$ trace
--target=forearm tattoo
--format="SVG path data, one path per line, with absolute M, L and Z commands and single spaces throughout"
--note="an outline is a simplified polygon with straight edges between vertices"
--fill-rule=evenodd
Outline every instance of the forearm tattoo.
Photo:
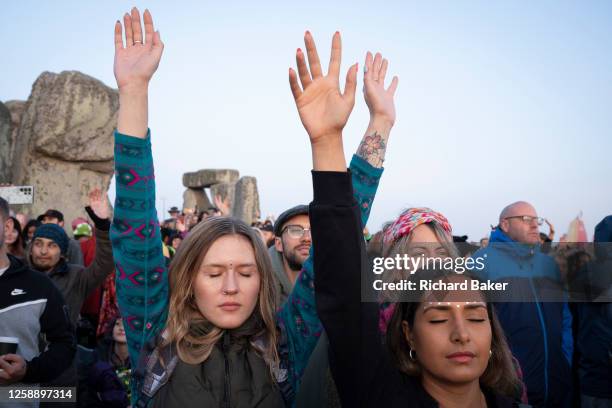
M 357 155 L 370 163 L 373 167 L 382 167 L 387 145 L 385 138 L 379 133 L 376 131 L 370 135 L 365 135 L 357 151 Z

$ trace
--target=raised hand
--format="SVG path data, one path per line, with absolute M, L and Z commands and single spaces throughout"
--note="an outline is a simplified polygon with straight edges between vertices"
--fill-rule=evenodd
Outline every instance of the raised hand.
M 155 31 L 151 14 L 147 9 L 144 13 L 144 37 L 138 9 L 133 8 L 130 14 L 126 13 L 123 18 L 123 27 L 125 31 L 125 46 L 123 42 L 121 21 L 116 22 L 114 32 L 115 53 L 114 66 L 114 72 L 119 90 L 120 104 L 117 129 L 121 133 L 136 137 L 142 138 L 146 137 L 148 126 L 148 84 L 158 67 L 164 47 L 160 37 L 159 31 Z
M 102 193 L 100 189 L 93 189 L 89 194 L 89 206 L 93 211 L 96 216 L 101 219 L 110 219 L 110 207 L 107 195 Z
M 394 97 L 398 84 L 398 78 L 394 76 L 389 87 L 385 89 L 385 79 L 388 67 L 388 61 L 378 52 L 374 58 L 371 53 L 367 51 L 364 72 L 364 97 L 370 112 L 370 122 L 365 134 L 357 150 L 356 154 L 366 160 L 374 167 L 382 167 L 386 151 L 389 136 L 391 129 L 395 122 L 396 116 L 394 101 Z
M 122 37 L 122 25 L 120 21 L 116 21 L 114 35 L 115 49 L 114 72 L 118 87 L 120 90 L 127 86 L 146 87 L 158 67 L 163 50 L 163 44 L 160 37 L 159 31 L 155 31 L 151 14 L 147 9 L 143 14 L 144 26 L 144 36 L 138 9 L 134 7 L 130 14 L 126 13 L 123 18 L 123 22 L 125 29 L 125 46 Z
M 299 75 L 299 82 L 295 71 L 290 67 L 289 72 L 289 82 L 301 120 L 309 136 L 313 150 L 313 162 L 316 170 L 333 170 L 346 171 L 346 165 L 339 162 L 338 150 L 342 151 L 342 131 L 354 106 L 357 70 L 357 64 L 352 65 L 347 72 L 343 94 L 339 87 L 339 78 L 341 59 L 341 38 L 339 32 L 334 33 L 329 68 L 327 75 L 323 75 L 319 58 L 312 35 L 307 31 L 304 38 L 308 58 L 309 68 L 306 64 L 304 53 L 298 48 L 296 55 L 297 67 Z M 335 149 L 330 152 L 329 148 Z
M 364 74 L 364 85 L 363 89 L 365 101 L 369 109 L 371 118 L 377 118 L 386 120 L 393 126 L 396 116 L 394 102 L 394 95 L 398 85 L 398 77 L 394 76 L 389 87 L 385 90 L 385 79 L 388 67 L 388 60 L 383 58 L 379 52 L 373 59 L 372 53 L 367 52 L 366 56 Z
M 215 205 L 219 210 L 220 211 L 222 216 L 229 216 L 231 213 L 230 205 L 230 201 L 229 197 L 222 199 L 220 195 L 218 195 L 218 194 L 214 196 L 214 201 Z

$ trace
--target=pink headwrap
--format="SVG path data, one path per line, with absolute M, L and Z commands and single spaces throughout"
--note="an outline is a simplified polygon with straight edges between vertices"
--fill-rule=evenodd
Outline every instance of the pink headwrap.
M 439 225 L 450 235 L 452 234 L 452 229 L 447 219 L 441 214 L 426 207 L 420 207 L 418 208 L 410 208 L 402 213 L 395 222 L 386 229 L 384 233 L 383 242 L 386 245 L 404 236 L 409 235 L 418 225 L 435 222 Z
M 383 242 L 385 246 L 403 237 L 409 235 L 418 225 L 436 222 L 445 231 L 452 236 L 452 229 L 447 219 L 441 214 L 426 207 L 419 208 L 410 208 L 402 213 L 395 222 L 388 227 L 384 233 Z M 384 303 L 380 305 L 379 318 L 379 329 L 383 334 L 386 333 L 388 325 L 395 309 L 395 304 Z

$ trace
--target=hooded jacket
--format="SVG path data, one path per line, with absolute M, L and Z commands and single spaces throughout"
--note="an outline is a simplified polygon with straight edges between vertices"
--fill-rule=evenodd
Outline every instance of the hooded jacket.
M 496 311 L 512 352 L 519 362 L 524 374 L 529 403 L 535 406 L 550 407 L 562 406 L 571 394 L 571 369 L 570 364 L 573 352 L 572 319 L 566 302 L 543 301 L 543 293 L 563 293 L 559 269 L 552 258 L 540 252 L 540 248 L 518 243 L 507 236 L 499 227 L 491 233 L 488 247 L 479 250 L 471 256 L 475 259 L 480 258 L 484 259 L 484 269 L 473 269 L 474 274 L 484 280 L 509 282 L 508 291 L 502 296 L 514 296 L 513 302 L 495 303 Z
M 69 319 L 64 299 L 59 291 L 47 276 L 32 270 L 22 261 L 8 254 L 10 264 L 9 268 L 0 277 L 0 332 L 2 336 L 19 338 L 19 345 L 17 351 L 27 362 L 27 371 L 22 383 L 38 383 L 53 380 L 64 370 L 69 367 L 76 350 L 74 334 Z M 48 346 L 41 354 L 39 350 L 39 338 L 42 334 Z M 35 404 L 26 404 L 23 406 L 32 406 Z M 12 384 L 13 388 L 20 384 Z
M 596 257 L 594 261 L 588 264 L 584 273 L 589 275 L 591 281 L 596 283 L 597 290 L 587 302 L 577 304 L 578 331 L 576 344 L 580 355 L 579 360 L 580 393 L 586 395 L 598 398 L 612 399 L 612 303 L 608 300 L 612 299 L 612 287 L 610 283 L 612 272 L 612 216 L 607 216 L 596 226 L 595 235 Z

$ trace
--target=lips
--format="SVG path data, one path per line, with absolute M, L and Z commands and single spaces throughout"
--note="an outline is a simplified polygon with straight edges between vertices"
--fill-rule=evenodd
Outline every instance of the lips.
M 446 358 L 455 362 L 460 363 L 468 363 L 472 361 L 476 354 L 466 351 L 463 352 L 458 352 L 447 355 Z
M 236 302 L 226 302 L 218 306 L 223 310 L 229 312 L 238 310 L 241 306 L 241 304 Z

